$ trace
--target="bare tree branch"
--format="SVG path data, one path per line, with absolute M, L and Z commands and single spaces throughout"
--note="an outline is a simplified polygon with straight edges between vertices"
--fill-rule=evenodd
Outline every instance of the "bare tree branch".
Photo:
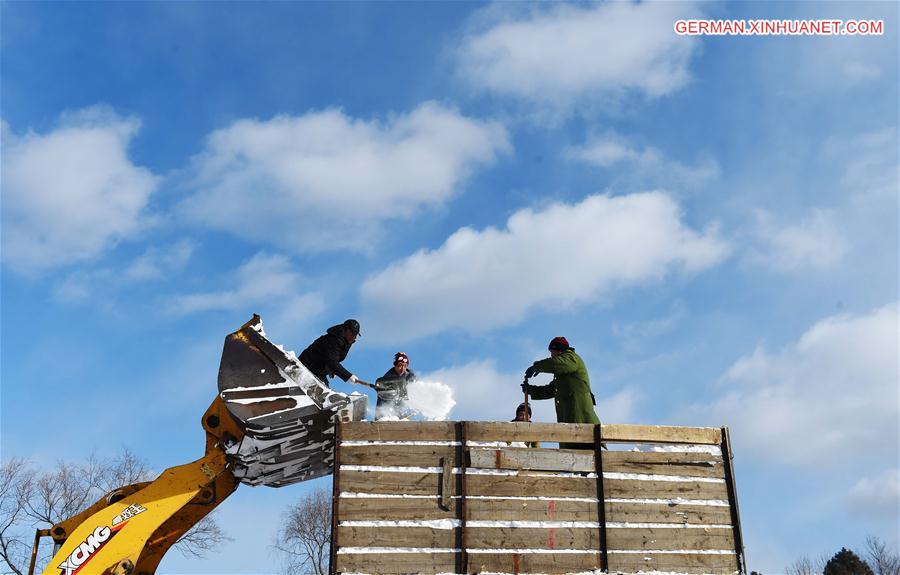
M 37 472 L 24 460 L 15 458 L 0 462 L 0 575 L 22 575 L 27 569 L 35 529 L 49 527 L 81 512 L 108 492 L 130 484 L 152 479 L 155 475 L 145 462 L 128 449 L 124 447 L 119 454 L 111 459 L 103 460 L 92 454 L 83 463 L 70 463 L 59 460 L 51 470 Z M 185 555 L 200 557 L 229 539 L 213 517 L 207 516 L 173 545 Z M 40 562 L 45 563 L 50 557 L 42 553 Z
M 208 552 L 233 539 L 227 535 L 214 518 L 210 514 L 201 520 L 188 531 L 176 542 L 174 546 L 184 557 L 203 557 Z
M 792 563 L 785 571 L 786 575 L 821 575 L 823 572 L 828 559 L 825 555 L 821 555 L 817 558 L 811 558 L 806 555 L 804 555 Z
M 97 483 L 100 490 L 105 493 L 124 486 L 153 479 L 155 475 L 145 462 L 137 457 L 129 448 L 123 447 L 121 452 L 104 466 L 103 472 L 98 477 Z
M 0 573 L 22 575 L 28 560 L 30 547 L 21 537 L 20 522 L 24 515 L 25 503 L 31 495 L 34 484 L 34 472 L 26 460 L 19 458 L 14 458 L 0 463 L 0 560 Z
M 327 572 L 331 538 L 331 494 L 324 487 L 308 493 L 297 503 L 288 508 L 277 536 L 274 546 L 282 555 L 283 563 L 282 572 L 292 574 L 301 574 L 323 575 Z
M 866 539 L 866 554 L 869 564 L 876 575 L 900 575 L 900 555 L 894 550 L 890 550 L 885 542 L 876 536 L 869 535 Z

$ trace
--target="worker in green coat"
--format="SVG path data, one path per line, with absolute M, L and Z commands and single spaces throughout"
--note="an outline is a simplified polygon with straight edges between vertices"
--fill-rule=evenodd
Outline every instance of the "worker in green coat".
M 549 373 L 555 375 L 549 385 L 537 386 L 522 384 L 523 391 L 535 400 L 540 400 L 554 398 L 558 423 L 584 423 L 599 424 L 600 422 L 594 410 L 595 401 L 590 386 L 590 382 L 586 367 L 582 359 L 569 344 L 565 337 L 554 337 L 548 347 L 551 357 L 534 362 L 525 372 L 526 380 L 540 373 Z M 560 448 L 591 448 L 591 444 L 560 444 Z

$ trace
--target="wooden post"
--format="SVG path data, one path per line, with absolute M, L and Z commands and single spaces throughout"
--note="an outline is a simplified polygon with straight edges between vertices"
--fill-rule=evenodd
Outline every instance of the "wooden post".
M 340 492 L 340 449 L 342 425 L 339 419 L 335 424 L 335 430 L 334 439 L 335 443 L 334 450 L 333 487 L 331 517 L 331 535 L 329 555 L 329 575 L 336 575 L 336 556 L 338 545 L 338 520 Z
M 735 550 L 737 555 L 739 572 L 743 575 L 746 575 L 746 562 L 741 530 L 740 523 L 738 502 L 736 492 L 733 469 L 733 458 L 730 443 L 730 435 L 727 426 L 721 427 L 721 449 L 724 466 L 725 480 L 728 494 L 735 545 Z
M 457 450 L 457 462 L 460 469 L 459 484 L 458 492 L 460 497 L 458 505 L 458 518 L 460 522 L 456 537 L 457 547 L 461 550 L 457 556 L 456 573 L 467 573 L 468 565 L 467 545 L 466 522 L 467 511 L 466 504 L 466 485 L 467 451 L 466 447 L 467 437 L 467 422 L 456 422 L 456 439 L 460 444 Z
M 453 495 L 451 485 L 451 481 L 453 474 L 453 462 L 451 458 L 440 458 L 439 465 L 442 469 L 442 473 L 440 487 L 439 506 L 448 511 L 451 507 Z
M 609 572 L 607 533 L 605 503 L 605 496 L 602 459 L 602 428 L 601 424 L 596 424 L 594 428 L 594 446 L 595 472 L 597 476 L 598 521 L 599 525 L 599 539 L 602 564 L 602 568 Z

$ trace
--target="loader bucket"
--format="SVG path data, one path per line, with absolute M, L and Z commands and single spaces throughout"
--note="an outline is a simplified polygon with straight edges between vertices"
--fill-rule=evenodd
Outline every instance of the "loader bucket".
M 340 421 L 359 421 L 365 418 L 367 396 L 357 393 L 345 394 L 334 391 L 318 379 L 290 352 L 268 341 L 259 315 L 254 315 L 252 319 L 225 339 L 218 377 L 218 389 L 226 409 L 245 430 L 245 436 L 238 442 L 225 448 L 236 478 L 246 484 L 278 487 L 330 474 L 333 470 L 335 422 Z

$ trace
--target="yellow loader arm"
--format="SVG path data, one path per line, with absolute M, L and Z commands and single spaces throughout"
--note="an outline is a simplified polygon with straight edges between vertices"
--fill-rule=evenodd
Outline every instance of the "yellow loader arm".
M 112 573 L 117 575 L 152 574 L 167 551 L 180 537 L 230 495 L 239 485 L 227 465 L 224 444 L 239 441 L 243 436 L 243 430 L 227 411 L 218 396 L 204 415 L 203 424 L 207 437 L 206 455 L 191 463 L 167 469 L 156 480 L 127 486 L 109 493 L 85 511 L 42 532 L 51 536 L 59 548 L 42 575 L 82 575 Z M 33 572 L 36 550 L 29 573 Z
M 50 535 L 58 547 L 42 575 L 152 575 L 169 548 L 243 483 L 277 487 L 329 474 L 333 470 L 335 421 L 357 421 L 365 417 L 366 395 L 336 393 L 310 373 L 293 354 L 267 340 L 260 318 L 256 316 L 226 338 L 218 378 L 219 393 L 201 419 L 206 435 L 205 455 L 195 462 L 167 469 L 153 482 L 137 483 L 114 490 L 81 513 L 36 534 L 29 575 L 33 575 L 40 536 Z

